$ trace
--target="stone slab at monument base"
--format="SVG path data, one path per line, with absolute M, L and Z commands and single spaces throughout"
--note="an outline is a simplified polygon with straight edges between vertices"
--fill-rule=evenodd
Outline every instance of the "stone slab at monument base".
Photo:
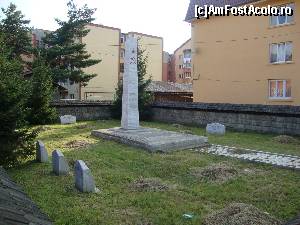
M 208 146 L 208 138 L 200 136 L 169 131 L 152 128 L 146 128 L 140 127 L 139 129 L 133 130 L 127 130 L 120 128 L 115 128 L 96 130 L 92 131 L 93 136 L 115 141 L 132 146 L 139 147 L 147 150 L 150 152 L 171 152 L 169 151 L 188 149 Z

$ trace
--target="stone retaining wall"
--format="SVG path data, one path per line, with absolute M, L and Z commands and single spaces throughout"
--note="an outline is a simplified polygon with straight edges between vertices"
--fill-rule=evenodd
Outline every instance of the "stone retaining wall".
M 272 133 L 285 134 L 300 135 L 300 106 L 282 106 L 260 105 L 217 104 L 195 103 L 169 102 L 164 103 L 156 103 L 153 105 L 154 119 L 156 121 L 185 124 L 190 125 L 206 126 L 207 123 L 218 122 L 223 124 L 232 129 L 242 131 L 246 131 L 246 130 L 259 132 Z
M 260 105 L 223 104 L 192 103 L 186 102 L 161 102 L 153 104 L 152 108 L 154 115 L 153 120 L 164 122 L 184 124 L 196 126 L 206 126 L 207 123 L 218 122 L 223 124 L 232 129 L 242 131 L 246 130 L 259 132 L 285 134 L 300 135 L 300 106 L 282 106 Z M 111 112 L 110 110 L 111 102 L 67 101 L 60 101 L 53 103 L 60 115 L 75 115 L 78 120 L 90 120 L 107 119 L 111 118 Z
M 112 103 L 109 101 L 101 101 L 97 102 L 91 101 L 71 101 L 67 100 L 69 101 L 57 101 L 52 103 L 52 105 L 56 107 L 57 111 L 60 116 L 65 115 L 71 115 L 76 116 L 77 120 L 92 120 L 109 119 L 111 118 L 111 114 L 110 107 Z

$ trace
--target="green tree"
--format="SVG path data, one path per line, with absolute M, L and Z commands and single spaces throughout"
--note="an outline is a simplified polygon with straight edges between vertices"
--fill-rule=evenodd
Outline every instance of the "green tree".
M 11 3 L 7 9 L 2 8 L 2 13 L 3 11 L 4 17 L 0 23 L 0 31 L 2 35 L 3 40 L 6 45 L 10 50 L 8 57 L 11 59 L 16 58 L 20 59 L 21 54 L 25 54 L 31 52 L 31 40 L 29 35 L 31 30 L 28 26 L 30 21 L 24 19 L 24 16 L 21 11 L 17 10 L 17 6 Z
M 138 79 L 138 97 L 139 115 L 141 120 L 146 120 L 150 119 L 152 115 L 151 110 L 151 104 L 153 100 L 153 96 L 150 92 L 146 91 L 146 89 L 151 82 L 151 78 L 147 79 L 146 79 L 148 58 L 145 54 L 145 50 L 138 47 L 137 59 Z M 122 112 L 122 102 L 123 86 L 122 82 L 119 82 L 114 98 L 113 104 L 111 110 L 112 108 L 112 114 L 114 118 L 119 119 L 121 118 Z
M 31 94 L 29 99 L 29 103 L 30 113 L 28 117 L 28 121 L 32 124 L 47 124 L 56 121 L 57 117 L 56 110 L 50 105 L 53 95 L 53 84 L 50 70 L 43 60 L 40 58 L 36 58 L 33 64 L 32 70 L 31 85 Z
M 44 40 L 44 43 L 50 47 L 45 49 L 44 56 L 52 71 L 54 82 L 63 81 L 68 79 L 72 81 L 80 83 L 84 85 L 92 78 L 97 74 L 89 74 L 83 71 L 83 69 L 99 63 L 101 60 L 90 59 L 91 55 L 86 50 L 86 45 L 80 41 L 90 32 L 85 26 L 94 20 L 93 15 L 96 9 L 90 9 L 85 4 L 82 8 L 78 8 L 72 0 L 67 3 L 68 9 L 68 20 L 64 21 L 57 19 L 56 20 L 59 26 L 57 30 L 47 35 Z
M 23 67 L 19 60 L 9 58 L 14 50 L 14 49 L 11 50 L 7 48 L 2 38 L 0 38 L 0 116 L 0 165 L 7 167 L 15 165 L 21 162 L 25 159 L 34 154 L 34 143 L 33 141 L 36 135 L 36 132 L 30 132 L 25 119 L 27 115 L 28 111 L 26 106 L 28 98 L 28 81 L 22 78 Z

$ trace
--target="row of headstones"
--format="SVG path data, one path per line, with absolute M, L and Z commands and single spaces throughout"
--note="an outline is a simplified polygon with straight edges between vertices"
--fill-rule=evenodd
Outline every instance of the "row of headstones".
M 77 160 L 75 164 L 75 187 L 81 192 L 90 192 L 94 193 L 100 191 L 96 188 L 95 184 L 94 179 L 89 168 L 87 166 L 84 161 L 80 160 Z M 54 150 L 52 153 L 52 166 L 54 174 L 58 176 L 64 175 L 68 175 L 70 170 L 68 163 L 64 156 L 62 152 L 58 150 Z M 36 160 L 39 162 L 43 163 L 47 163 L 48 161 L 48 153 L 44 144 L 42 141 L 37 141 L 36 146 L 37 144 Z

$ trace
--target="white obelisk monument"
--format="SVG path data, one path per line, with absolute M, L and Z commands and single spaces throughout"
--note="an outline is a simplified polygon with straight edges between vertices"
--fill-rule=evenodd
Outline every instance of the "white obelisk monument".
M 125 57 L 124 66 L 123 85 L 122 108 L 122 114 L 121 127 L 126 130 L 134 130 L 139 128 L 139 122 L 138 99 L 138 82 L 137 59 L 137 39 L 128 35 L 125 45 Z

